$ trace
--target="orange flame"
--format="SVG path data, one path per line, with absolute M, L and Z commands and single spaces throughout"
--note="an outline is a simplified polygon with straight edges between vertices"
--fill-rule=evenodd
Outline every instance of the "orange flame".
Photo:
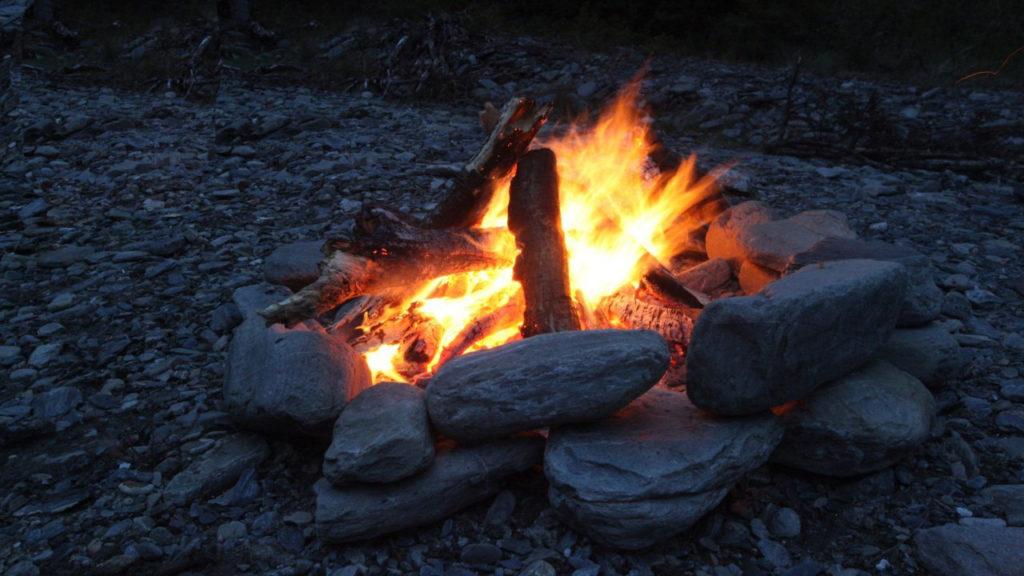
M 627 85 L 589 128 L 585 120 L 571 124 L 563 135 L 547 137 L 537 145 L 553 149 L 557 157 L 562 223 L 569 260 L 570 283 L 581 306 L 593 310 L 606 298 L 626 286 L 636 286 L 645 271 L 643 261 L 648 254 L 661 262 L 668 262 L 685 243 L 687 234 L 703 222 L 684 222 L 684 214 L 715 191 L 715 174 L 697 180 L 695 158 L 691 156 L 672 173 L 659 174 L 649 159 L 655 148 L 644 109 L 639 104 L 639 81 Z M 459 274 L 430 280 L 399 308 L 399 312 L 416 302 L 416 311 L 441 327 L 442 335 L 426 371 L 436 370 L 440 354 L 468 324 L 508 303 L 520 290 L 510 268 Z M 384 342 L 364 352 L 376 381 L 404 378 L 395 367 L 401 365 L 401 346 L 394 342 Z M 510 177 L 498 184 L 481 227 L 506 229 Z M 499 345 L 517 338 L 521 314 L 489 328 L 489 333 L 474 344 L 471 350 Z M 514 260 L 516 250 L 513 236 L 506 231 L 493 248 Z M 609 318 L 607 326 L 622 326 L 617 318 Z

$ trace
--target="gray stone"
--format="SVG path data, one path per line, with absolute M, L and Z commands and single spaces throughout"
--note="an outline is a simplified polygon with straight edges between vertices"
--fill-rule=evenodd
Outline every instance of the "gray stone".
M 608 419 L 591 424 L 567 426 L 551 431 L 545 455 L 545 473 L 549 481 L 549 499 L 565 520 L 598 542 L 615 547 L 631 549 L 643 548 L 687 529 L 718 503 L 741 476 L 765 463 L 782 436 L 782 428 L 770 414 L 737 418 L 717 418 L 693 406 L 684 394 L 654 388 Z
M 281 301 L 293 293 L 289 290 L 281 286 L 275 286 L 268 284 L 256 284 L 239 287 L 233 293 L 232 299 L 243 319 L 253 316 L 269 305 Z
M 37 368 L 41 368 L 46 366 L 59 356 L 63 346 L 61 342 L 54 342 L 52 343 L 42 344 L 35 348 L 29 357 L 28 362 L 30 366 Z
M 45 392 L 32 399 L 32 410 L 35 417 L 48 421 L 65 415 L 82 403 L 83 397 L 79 389 L 71 386 L 63 386 Z
M 731 262 L 737 266 L 745 259 L 740 238 L 749 227 L 759 223 L 771 221 L 773 217 L 772 210 L 766 205 L 757 201 L 747 201 L 723 211 L 709 226 L 706 236 L 706 250 L 710 259 L 723 259 Z
M 732 277 L 732 271 L 728 261 L 720 258 L 714 258 L 701 263 L 677 274 L 677 279 L 687 287 L 705 294 L 713 293 L 722 288 Z
M 791 508 L 785 507 L 775 510 L 768 519 L 767 525 L 772 535 L 781 538 L 793 538 L 799 535 L 801 531 L 801 522 L 799 514 Z
M 371 383 L 369 370 L 364 359 L 349 347 L 342 337 L 327 333 L 318 324 L 311 322 L 288 329 L 279 324 L 267 328 L 262 317 L 254 316 L 247 319 L 235 330 L 228 354 L 224 388 L 225 407 L 244 425 L 267 432 L 280 433 L 328 434 L 347 402 Z
M 712 250 L 710 241 L 708 244 L 709 257 L 722 257 L 737 263 L 749 261 L 777 272 L 785 270 L 794 256 L 808 250 L 821 240 L 830 237 L 855 238 L 856 234 L 849 226 L 844 215 L 838 212 L 827 210 L 814 210 L 801 213 L 783 220 L 753 221 L 749 217 L 738 230 L 724 251 Z
M 695 404 L 716 413 L 729 415 L 757 413 L 804 397 L 821 384 L 842 376 L 870 359 L 890 336 L 903 298 L 906 278 L 903 268 L 895 263 L 865 260 L 846 260 L 802 269 L 771 284 L 756 295 L 716 300 L 705 308 L 696 323 L 686 361 L 688 394 Z
M 995 485 L 985 488 L 982 493 L 993 501 L 993 506 L 1005 519 L 1008 525 L 1013 526 L 1024 526 L 1024 484 L 1017 484 L 1015 485 Z
M 423 390 L 411 385 L 400 383 L 381 383 L 363 391 L 348 404 L 334 426 L 333 440 L 325 455 L 323 471 L 326 478 L 335 485 L 355 482 L 392 482 L 411 476 L 427 467 L 434 457 L 434 443 L 430 430 Z
M 315 517 L 317 530 L 321 539 L 331 542 L 346 542 L 366 539 L 438 521 L 466 507 L 491 497 L 502 488 L 502 479 L 511 474 L 524 471 L 540 462 L 544 443 L 540 438 L 514 438 L 470 447 L 446 448 L 440 450 L 430 467 L 419 475 L 386 485 L 358 485 L 342 488 L 334 487 L 324 479 L 316 483 L 317 500 Z
M 427 404 L 431 420 L 441 433 L 461 441 L 475 441 L 498 437 L 516 432 L 569 423 L 595 421 L 609 416 L 654 385 L 669 366 L 669 351 L 664 341 L 656 332 L 641 330 L 594 330 L 544 334 L 455 358 L 444 365 L 427 386 Z
M 738 275 L 738 280 L 743 293 L 748 295 L 755 294 L 780 277 L 780 273 L 762 266 L 750 261 L 743 261 L 739 268 Z
M 936 405 L 931 393 L 914 377 L 881 360 L 876 360 L 838 380 L 822 387 L 780 418 L 787 429 L 783 440 L 772 457 L 773 462 L 828 476 L 849 477 L 883 469 L 893 464 L 928 438 Z
M 965 364 L 958 342 L 942 325 L 932 324 L 923 327 L 900 329 L 895 330 L 877 355 L 883 359 L 927 384 L 935 384 L 957 375 Z
M 915 535 L 913 541 L 918 560 L 930 574 L 938 576 L 1024 576 L 1024 527 L 966 526 L 951 524 L 945 525 L 919 530 Z
M 306 241 L 286 244 L 275 249 L 264 261 L 264 276 L 266 281 L 272 284 L 282 285 L 296 291 L 316 280 L 319 275 L 319 266 L 324 257 L 322 250 L 323 241 Z
M 859 259 L 881 260 L 900 263 L 907 270 L 908 286 L 903 306 L 896 324 L 900 327 L 906 327 L 923 325 L 937 318 L 941 312 L 943 301 L 943 293 L 935 284 L 933 271 L 928 258 L 911 248 L 874 241 L 866 241 L 853 238 L 830 237 L 819 241 L 805 251 L 793 256 L 786 266 L 786 272 L 792 272 L 806 266 L 823 262 L 840 260 Z
M 195 499 L 229 488 L 244 471 L 256 466 L 266 458 L 269 453 L 267 443 L 260 437 L 248 434 L 235 434 L 219 439 L 216 445 L 204 453 L 169 481 L 164 491 L 164 498 L 173 505 L 183 505 Z

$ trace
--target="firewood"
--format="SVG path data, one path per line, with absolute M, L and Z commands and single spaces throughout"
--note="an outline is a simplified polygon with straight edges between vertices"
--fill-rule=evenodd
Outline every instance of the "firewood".
M 602 301 L 599 307 L 599 312 L 610 319 L 616 320 L 626 327 L 637 329 L 650 329 L 656 331 L 670 344 L 680 344 L 684 349 L 688 346 L 694 323 L 694 318 L 699 311 L 695 309 L 657 303 L 644 298 L 644 293 L 627 286 Z
M 436 209 L 424 222 L 427 228 L 470 228 L 480 224 L 494 191 L 494 184 L 510 173 L 546 120 L 550 110 L 550 105 L 538 105 L 533 100 L 517 97 L 509 100 L 505 105 L 487 140 L 481 149 L 456 178 L 453 187 L 439 203 Z
M 516 239 L 516 244 L 520 251 L 514 265 L 513 274 L 523 287 L 525 306 L 521 332 L 524 337 L 551 332 L 579 330 L 581 326 L 570 292 L 567 255 L 561 224 L 556 156 L 550 149 L 538 149 L 527 153 L 519 161 L 516 175 L 511 184 L 508 212 L 508 227 Z
M 353 297 L 414 289 L 418 284 L 438 277 L 461 272 L 497 268 L 509 265 L 508 259 L 489 250 L 489 243 L 495 236 L 495 232 L 485 230 L 463 231 L 418 229 L 383 209 L 373 209 L 365 218 L 354 240 L 330 240 L 327 246 L 334 252 L 321 266 L 320 278 L 294 295 L 261 311 L 268 324 L 279 323 L 290 325 L 325 313 Z M 340 249 L 349 248 L 353 253 Z M 373 227 L 371 221 L 381 227 Z
M 515 322 L 522 316 L 523 305 L 522 292 L 517 292 L 515 296 L 506 303 L 490 312 L 478 317 L 464 327 L 459 333 L 443 350 L 439 359 L 438 366 L 442 366 L 451 359 L 462 354 L 477 342 L 502 326 Z

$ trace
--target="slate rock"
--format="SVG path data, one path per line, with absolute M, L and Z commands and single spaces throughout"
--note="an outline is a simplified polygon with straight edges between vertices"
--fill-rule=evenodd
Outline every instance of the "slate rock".
M 599 420 L 612 414 L 653 386 L 666 371 L 669 361 L 669 351 L 663 339 L 656 332 L 645 330 L 590 330 L 544 334 L 456 358 L 445 364 L 431 380 L 427 388 L 427 405 L 431 420 L 442 434 L 461 441 L 478 441 L 527 430 L 570 423 Z
M 319 275 L 319 266 L 324 257 L 322 249 L 324 241 L 305 241 L 291 243 L 283 245 L 274 250 L 264 261 L 264 277 L 267 282 L 278 285 L 282 285 L 296 291 L 316 280 Z
M 747 201 L 732 207 L 723 212 L 710 224 L 706 237 L 706 248 L 709 259 L 724 259 L 737 265 L 744 260 L 742 246 L 739 239 L 747 229 L 756 224 L 773 220 L 774 216 L 772 210 L 766 205 L 757 201 Z
M 380 383 L 363 391 L 348 404 L 334 426 L 333 440 L 325 455 L 323 470 L 326 478 L 335 485 L 357 482 L 386 483 L 408 477 L 426 468 L 434 458 L 434 443 L 430 430 L 423 390 L 411 385 L 402 383 Z
M 215 493 L 231 487 L 243 472 L 260 464 L 269 455 L 269 448 L 265 440 L 257 436 L 243 433 L 223 437 L 218 440 L 217 444 L 202 454 L 169 481 L 164 491 L 164 498 L 173 505 L 183 505 L 195 499 Z
M 824 475 L 842 477 L 854 476 L 883 469 L 893 464 L 928 438 L 936 403 L 930 392 L 916 378 L 881 360 L 877 360 L 845 376 L 820 388 L 780 418 L 786 430 L 783 440 L 772 457 L 773 462 Z
M 893 328 L 905 291 L 906 276 L 902 267 L 895 263 L 864 260 L 846 260 L 802 269 L 769 285 L 756 295 L 717 300 L 707 305 L 696 322 L 686 360 L 688 393 L 694 404 L 718 414 L 732 415 L 757 413 L 804 397 L 821 384 L 842 376 L 870 359 L 887 340 Z
M 611 417 L 599 422 L 561 427 L 551 432 L 545 454 L 545 473 L 549 481 L 549 500 L 566 521 L 598 542 L 618 548 L 635 549 L 646 547 L 687 529 L 708 511 L 717 505 L 736 481 L 746 473 L 764 464 L 782 437 L 782 428 L 771 414 L 733 418 L 715 417 L 695 407 L 683 393 L 654 388 Z
M 920 530 L 914 535 L 913 542 L 918 560 L 929 573 L 938 576 L 1024 576 L 1024 528 L 988 526 L 983 525 L 969 526 L 946 524 L 941 526 Z
M 777 272 L 783 272 L 794 256 L 808 250 L 818 242 L 829 237 L 855 238 L 856 234 L 849 226 L 844 215 L 838 212 L 829 210 L 812 210 L 781 220 L 761 220 L 763 211 L 749 211 L 739 223 L 728 222 L 735 230 L 735 234 L 719 241 L 713 249 L 711 240 L 707 243 L 709 257 L 721 257 L 737 263 L 749 261 Z
M 269 305 L 283 300 L 293 293 L 289 290 L 281 286 L 274 286 L 266 283 L 243 286 L 238 288 L 233 292 L 232 299 L 243 319 L 253 316 Z
M 684 286 L 705 294 L 711 294 L 722 288 L 732 277 L 732 271 L 728 261 L 720 258 L 715 258 L 708 260 L 679 273 L 675 276 Z
M 267 327 L 262 317 L 250 316 L 235 331 L 229 348 L 224 387 L 226 410 L 245 426 L 270 433 L 326 435 L 349 400 L 372 383 L 366 361 L 339 336 L 327 333 L 316 323 L 310 322 L 288 329 L 279 324 Z
M 897 324 L 900 327 L 920 326 L 937 318 L 942 310 L 943 302 L 943 293 L 934 282 L 934 272 L 927 257 L 910 248 L 876 241 L 866 241 L 853 238 L 842 238 L 832 237 L 821 240 L 805 251 L 793 256 L 785 268 L 787 273 L 809 265 L 830 261 L 856 259 L 865 259 L 897 262 L 905 267 L 908 277 L 908 288 Z
M 899 329 L 895 330 L 880 350 L 878 356 L 900 369 L 911 374 L 926 384 L 936 384 L 957 375 L 964 366 L 964 360 L 958 342 L 942 325 L 931 324 L 922 327 Z
M 524 471 L 541 462 L 543 447 L 542 439 L 520 437 L 467 447 L 441 448 L 429 468 L 416 476 L 386 485 L 354 485 L 338 489 L 323 478 L 315 484 L 317 499 L 315 516 L 316 528 L 321 539 L 330 542 L 345 542 L 362 540 L 405 529 L 432 523 L 445 518 L 466 507 L 491 497 L 501 489 L 503 479 L 511 474 Z

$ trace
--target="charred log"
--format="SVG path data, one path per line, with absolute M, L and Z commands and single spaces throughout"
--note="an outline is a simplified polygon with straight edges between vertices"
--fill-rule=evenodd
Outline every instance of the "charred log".
M 687 348 L 692 333 L 695 317 L 699 311 L 695 309 L 663 304 L 644 298 L 643 291 L 639 292 L 631 288 L 625 288 L 605 299 L 599 307 L 600 314 L 627 327 L 637 329 L 649 329 L 658 332 L 670 345 L 675 344 L 681 345 L 683 349 Z
M 523 307 L 522 293 L 518 293 L 505 304 L 488 313 L 478 317 L 463 328 L 460 332 L 442 351 L 438 365 L 441 366 L 453 358 L 462 354 L 483 338 L 504 326 L 515 323 L 521 318 Z
M 546 120 L 551 107 L 544 105 L 538 105 L 532 100 L 524 98 L 512 98 L 504 107 L 482 148 L 457 176 L 453 187 L 439 203 L 434 213 L 427 218 L 425 223 L 428 228 L 470 228 L 478 225 L 485 214 L 496 183 L 510 173 Z
M 356 296 L 389 293 L 411 289 L 424 281 L 455 273 L 496 268 L 507 265 L 508 259 L 488 250 L 485 240 L 491 237 L 487 231 L 417 231 L 414 227 L 403 228 L 390 218 L 385 220 L 400 229 L 389 241 L 382 236 L 350 241 L 331 241 L 327 244 L 335 251 L 321 266 L 320 277 L 313 283 L 281 302 L 268 307 L 261 312 L 269 324 L 280 322 L 288 325 L 324 314 L 344 302 Z M 350 253 L 340 250 L 338 246 L 347 246 L 357 253 Z
M 519 162 L 516 175 L 511 184 L 507 226 L 514 236 L 520 252 L 514 265 L 513 274 L 523 287 L 525 305 L 521 332 L 524 337 L 551 332 L 580 330 L 581 324 L 570 293 L 567 256 L 561 224 L 556 156 L 550 149 L 538 149 L 525 154 Z

